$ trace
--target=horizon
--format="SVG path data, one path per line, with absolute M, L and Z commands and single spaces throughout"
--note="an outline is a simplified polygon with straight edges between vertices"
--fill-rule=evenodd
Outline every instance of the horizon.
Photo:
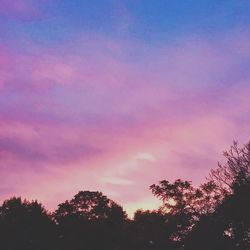
M 126 0 L 122 1 L 106 0 L 101 1 L 59 0 L 0 0 L 0 164 L 0 202 L 12 196 L 20 196 L 29 200 L 36 199 L 52 212 L 59 203 L 72 198 L 79 190 L 97 190 L 124 207 L 130 216 L 138 209 L 157 209 L 160 203 L 150 192 L 149 186 L 165 179 L 172 181 L 178 178 L 190 181 L 196 186 L 203 182 L 211 169 L 216 167 L 218 161 L 223 161 L 222 153 L 236 140 L 242 145 L 249 141 L 250 124 L 250 44 L 250 1 L 188 0 L 181 4 L 173 0 L 155 2 Z

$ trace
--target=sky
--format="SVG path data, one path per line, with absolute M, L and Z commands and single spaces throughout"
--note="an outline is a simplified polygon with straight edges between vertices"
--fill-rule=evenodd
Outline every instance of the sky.
M 235 139 L 242 145 L 250 140 L 250 0 L 187 0 L 183 1 L 169 0 L 90 0 L 0 0 L 0 202 L 15 195 L 31 199 L 37 199 L 52 211 L 62 202 L 73 197 L 80 190 L 98 190 L 124 207 L 130 215 L 137 209 L 155 209 L 161 203 L 150 193 L 149 186 L 164 179 L 172 181 L 178 178 L 191 181 L 195 186 L 205 181 L 211 168 L 216 168 L 218 160 L 223 162 L 222 151 L 228 149 Z

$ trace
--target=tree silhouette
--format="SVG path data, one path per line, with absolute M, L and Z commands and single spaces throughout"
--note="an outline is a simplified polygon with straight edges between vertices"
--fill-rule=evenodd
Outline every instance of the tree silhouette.
M 241 148 L 238 145 L 236 141 L 235 140 L 233 144 L 228 151 L 224 151 L 223 154 L 226 159 L 226 163 L 224 164 L 218 163 L 218 168 L 213 170 L 212 168 L 210 175 L 210 179 L 214 181 L 220 188 L 227 192 L 231 191 L 235 182 L 240 181 L 241 183 L 250 181 L 250 142 L 245 145 Z
M 171 215 L 170 219 L 171 225 L 174 229 L 171 237 L 173 240 L 181 242 L 188 234 L 192 228 L 197 222 L 202 215 L 208 214 L 214 211 L 218 203 L 218 201 L 222 199 L 222 194 L 217 188 L 214 182 L 210 181 L 202 185 L 198 188 L 194 188 L 189 181 L 183 181 L 178 179 L 172 183 L 166 180 L 160 181 L 159 185 L 151 185 L 150 188 L 152 192 L 155 196 L 159 198 L 163 201 L 163 205 L 160 207 L 161 211 Z
M 227 224 L 227 231 L 230 232 L 230 235 L 234 243 L 234 247 L 238 249 L 249 249 L 250 245 L 250 142 L 241 148 L 238 145 L 235 141 L 228 151 L 223 152 L 226 158 L 226 162 L 224 165 L 220 164 L 218 168 L 211 171 L 210 178 L 214 180 L 219 185 L 221 189 L 225 190 L 225 197 L 222 203 L 218 207 L 217 212 L 223 217 Z
M 50 218 L 46 210 L 36 201 L 29 202 L 29 201 L 14 197 L 8 200 L 6 200 L 0 208 L 0 231 L 1 247 L 6 250 L 25 249 L 39 249 L 54 249 L 55 231 L 55 225 Z
M 171 237 L 174 241 L 178 241 L 180 242 L 187 233 L 193 222 L 193 213 L 194 215 L 193 205 L 196 193 L 190 182 L 177 179 L 173 184 L 168 181 L 164 180 L 160 181 L 159 185 L 151 185 L 150 188 L 152 192 L 155 196 L 159 198 L 164 202 L 160 210 L 172 216 L 171 221 L 172 219 L 172 224 L 175 224 L 175 229 Z
M 241 250 L 245 249 L 249 249 L 250 243 L 250 181 L 246 182 L 245 177 L 242 179 L 238 176 L 235 181 L 232 187 L 231 193 L 227 194 L 221 205 L 217 209 L 218 213 L 225 221 L 227 225 L 227 231 L 230 232 L 230 236 L 233 242 L 233 247 Z
M 59 204 L 58 209 L 55 211 L 54 216 L 59 226 L 62 249 L 76 249 L 84 247 L 88 249 L 109 249 L 117 247 L 119 243 L 121 227 L 123 222 L 127 219 L 127 215 L 121 207 L 113 201 L 109 199 L 100 192 L 80 191 L 72 200 Z
M 213 193 L 218 192 L 220 196 L 215 207 L 215 210 L 199 218 L 199 220 L 187 237 L 185 244 L 185 249 L 189 250 L 208 249 L 235 249 L 246 250 L 250 249 L 250 143 L 246 144 L 243 148 L 239 148 L 236 142 L 234 142 L 230 149 L 224 153 L 226 160 L 225 164 L 219 164 L 218 168 L 211 171 L 210 178 L 215 184 Z
M 225 233 L 227 226 L 226 222 L 223 217 L 219 216 L 215 213 L 201 216 L 187 236 L 184 240 L 183 245 L 185 250 L 201 250 L 199 249 L 208 250 L 233 250 L 231 241 L 229 236 Z
M 147 250 L 156 249 L 154 250 L 173 249 L 177 249 L 178 244 L 170 238 L 171 237 L 176 228 L 175 229 L 175 224 L 172 223 L 172 216 L 164 213 L 162 211 L 158 210 L 149 211 L 137 210 L 134 215 L 134 219 L 131 223 L 129 228 L 130 240 L 133 244 L 126 249 L 134 249 L 141 250 L 139 249 Z

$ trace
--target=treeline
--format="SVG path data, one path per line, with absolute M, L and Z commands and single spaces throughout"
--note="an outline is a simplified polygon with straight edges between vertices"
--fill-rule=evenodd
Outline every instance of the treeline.
M 234 143 L 232 147 L 224 153 L 226 160 L 224 165 L 219 164 L 218 168 L 212 170 L 206 182 L 199 187 L 193 187 L 191 182 L 178 179 L 172 183 L 165 180 L 151 186 L 150 189 L 155 196 L 162 200 L 162 205 L 158 210 L 150 211 L 139 210 L 135 212 L 133 220 L 129 219 L 123 208 L 100 192 L 81 191 L 70 200 L 59 204 L 56 211 L 49 213 L 38 201 L 29 201 L 14 197 L 3 202 L 0 208 L 0 249 L 7 250 L 164 250 L 236 250 L 250 250 L 250 143 L 240 148 Z

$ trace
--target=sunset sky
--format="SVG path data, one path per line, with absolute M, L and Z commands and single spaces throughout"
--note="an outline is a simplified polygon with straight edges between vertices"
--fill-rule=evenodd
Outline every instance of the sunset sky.
M 218 161 L 223 160 L 222 154 L 236 139 L 242 145 L 250 140 L 250 0 L 244 0 L 108 0 L 0 0 L 0 202 L 14 195 L 39 200 L 50 210 L 54 210 L 57 204 L 71 198 L 80 190 L 99 190 L 123 206 L 130 213 L 138 208 L 156 208 L 159 203 L 151 194 L 149 186 L 163 179 L 172 180 L 179 178 L 190 180 L 196 185 L 204 181 L 210 169 L 216 167 Z

